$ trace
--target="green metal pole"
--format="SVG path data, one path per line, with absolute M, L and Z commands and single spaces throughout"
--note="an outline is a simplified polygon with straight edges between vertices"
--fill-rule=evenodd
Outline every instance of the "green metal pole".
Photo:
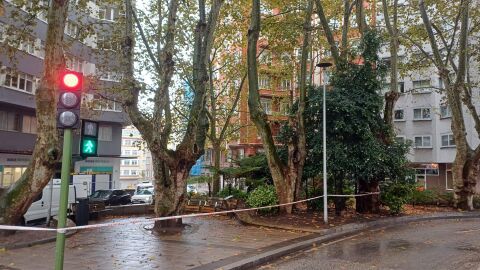
M 72 152 L 72 129 L 64 129 L 63 155 L 62 156 L 61 179 L 60 201 L 58 217 L 58 229 L 65 228 L 66 226 L 69 187 Z M 58 231 L 56 239 L 55 262 L 55 270 L 62 270 L 64 261 L 65 235 L 65 231 Z

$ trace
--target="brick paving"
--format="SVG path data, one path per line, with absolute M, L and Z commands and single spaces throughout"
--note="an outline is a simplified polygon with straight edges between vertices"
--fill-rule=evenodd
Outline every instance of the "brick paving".
M 145 228 L 146 224 L 133 224 L 82 231 L 67 239 L 65 255 L 65 270 L 89 269 L 99 269 L 103 270 L 116 269 L 188 269 L 217 261 L 229 257 L 254 252 L 268 246 L 307 235 L 306 233 L 288 231 L 241 225 L 237 221 L 223 217 L 205 217 L 185 219 L 184 223 L 188 224 L 187 228 L 181 234 L 162 236 L 155 235 Z M 53 270 L 55 242 L 42 245 L 8 251 L 0 251 L 0 269 L 45 270 Z

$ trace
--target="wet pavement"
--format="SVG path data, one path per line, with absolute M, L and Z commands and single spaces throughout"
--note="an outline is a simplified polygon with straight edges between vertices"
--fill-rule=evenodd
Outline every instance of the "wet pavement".
M 259 269 L 283 269 L 287 270 L 304 269 L 363 269 L 405 269 L 412 270 L 419 269 L 424 270 L 437 269 L 460 270 L 467 269 L 480 270 L 480 222 L 477 218 L 468 220 L 445 220 L 411 223 L 405 226 L 371 231 L 348 237 L 318 246 L 306 251 L 298 252 L 282 258 L 275 262 L 258 268 Z
M 117 269 L 188 269 L 210 263 L 225 258 L 258 251 L 267 246 L 305 236 L 305 233 L 279 230 L 242 225 L 227 217 L 202 217 L 183 220 L 189 225 L 182 234 L 163 236 L 158 236 L 145 229 L 145 224 L 130 224 L 117 227 L 111 227 L 82 231 L 67 239 L 65 255 L 65 270 Z M 8 251 L 0 251 L 0 269 L 15 270 L 19 269 L 26 270 L 50 270 L 54 268 L 54 256 L 55 242 L 42 245 Z

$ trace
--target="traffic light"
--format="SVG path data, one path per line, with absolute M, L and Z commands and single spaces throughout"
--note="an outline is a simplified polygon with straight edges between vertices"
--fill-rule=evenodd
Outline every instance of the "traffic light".
M 81 136 L 80 151 L 80 155 L 84 158 L 88 157 L 97 156 L 98 144 L 98 129 L 99 127 L 98 122 L 91 121 L 87 120 L 83 120 Z
M 80 115 L 81 99 L 81 95 L 83 84 L 83 74 L 81 73 L 70 71 L 65 71 L 60 74 L 58 83 L 59 89 L 59 97 L 57 105 L 57 128 L 64 129 L 70 128 L 71 129 L 75 129 L 80 127 Z

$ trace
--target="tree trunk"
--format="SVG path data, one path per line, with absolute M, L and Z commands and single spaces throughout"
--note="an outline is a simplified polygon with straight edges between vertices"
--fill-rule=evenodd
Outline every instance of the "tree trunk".
M 154 168 L 155 184 L 155 216 L 160 217 L 180 215 L 182 213 L 186 196 L 186 179 L 188 178 L 190 169 L 193 165 L 193 163 L 180 159 L 171 166 L 167 166 L 164 161 L 155 155 L 152 155 Z M 158 232 L 162 232 L 177 231 L 182 228 L 182 219 L 170 219 L 172 220 L 158 221 L 155 222 L 154 229 Z
M 63 50 L 63 44 L 64 30 L 68 7 L 69 0 L 56 0 L 51 2 L 48 14 L 48 22 L 47 37 L 45 49 L 44 73 L 40 86 L 36 92 L 36 107 L 37 129 L 37 136 L 31 162 L 25 172 L 18 181 L 13 184 L 0 195 L 0 224 L 18 224 L 30 206 L 36 196 L 37 197 L 52 178 L 59 153 L 58 137 L 56 126 L 56 114 L 57 92 L 56 86 L 58 79 L 58 71 L 65 69 L 65 64 Z
M 359 213 L 378 213 L 380 209 L 380 202 L 378 193 L 377 194 L 369 195 L 364 196 L 356 197 L 356 211 Z M 358 184 L 358 193 L 360 194 L 374 192 L 379 192 L 379 185 L 378 181 L 371 180 L 370 182 L 362 179 Z
M 456 158 L 454 162 L 452 170 L 452 174 L 454 181 L 454 205 L 456 208 L 468 210 L 474 210 L 473 203 L 473 197 L 475 193 L 476 180 L 479 174 L 479 169 L 478 160 L 476 163 L 473 158 L 469 158 L 465 159 L 460 155 L 457 154 Z
M 212 185 L 212 190 L 213 196 L 216 196 L 220 190 L 220 176 L 219 171 L 221 166 L 220 165 L 221 153 L 220 144 L 218 143 L 212 143 L 213 152 L 214 170 Z

